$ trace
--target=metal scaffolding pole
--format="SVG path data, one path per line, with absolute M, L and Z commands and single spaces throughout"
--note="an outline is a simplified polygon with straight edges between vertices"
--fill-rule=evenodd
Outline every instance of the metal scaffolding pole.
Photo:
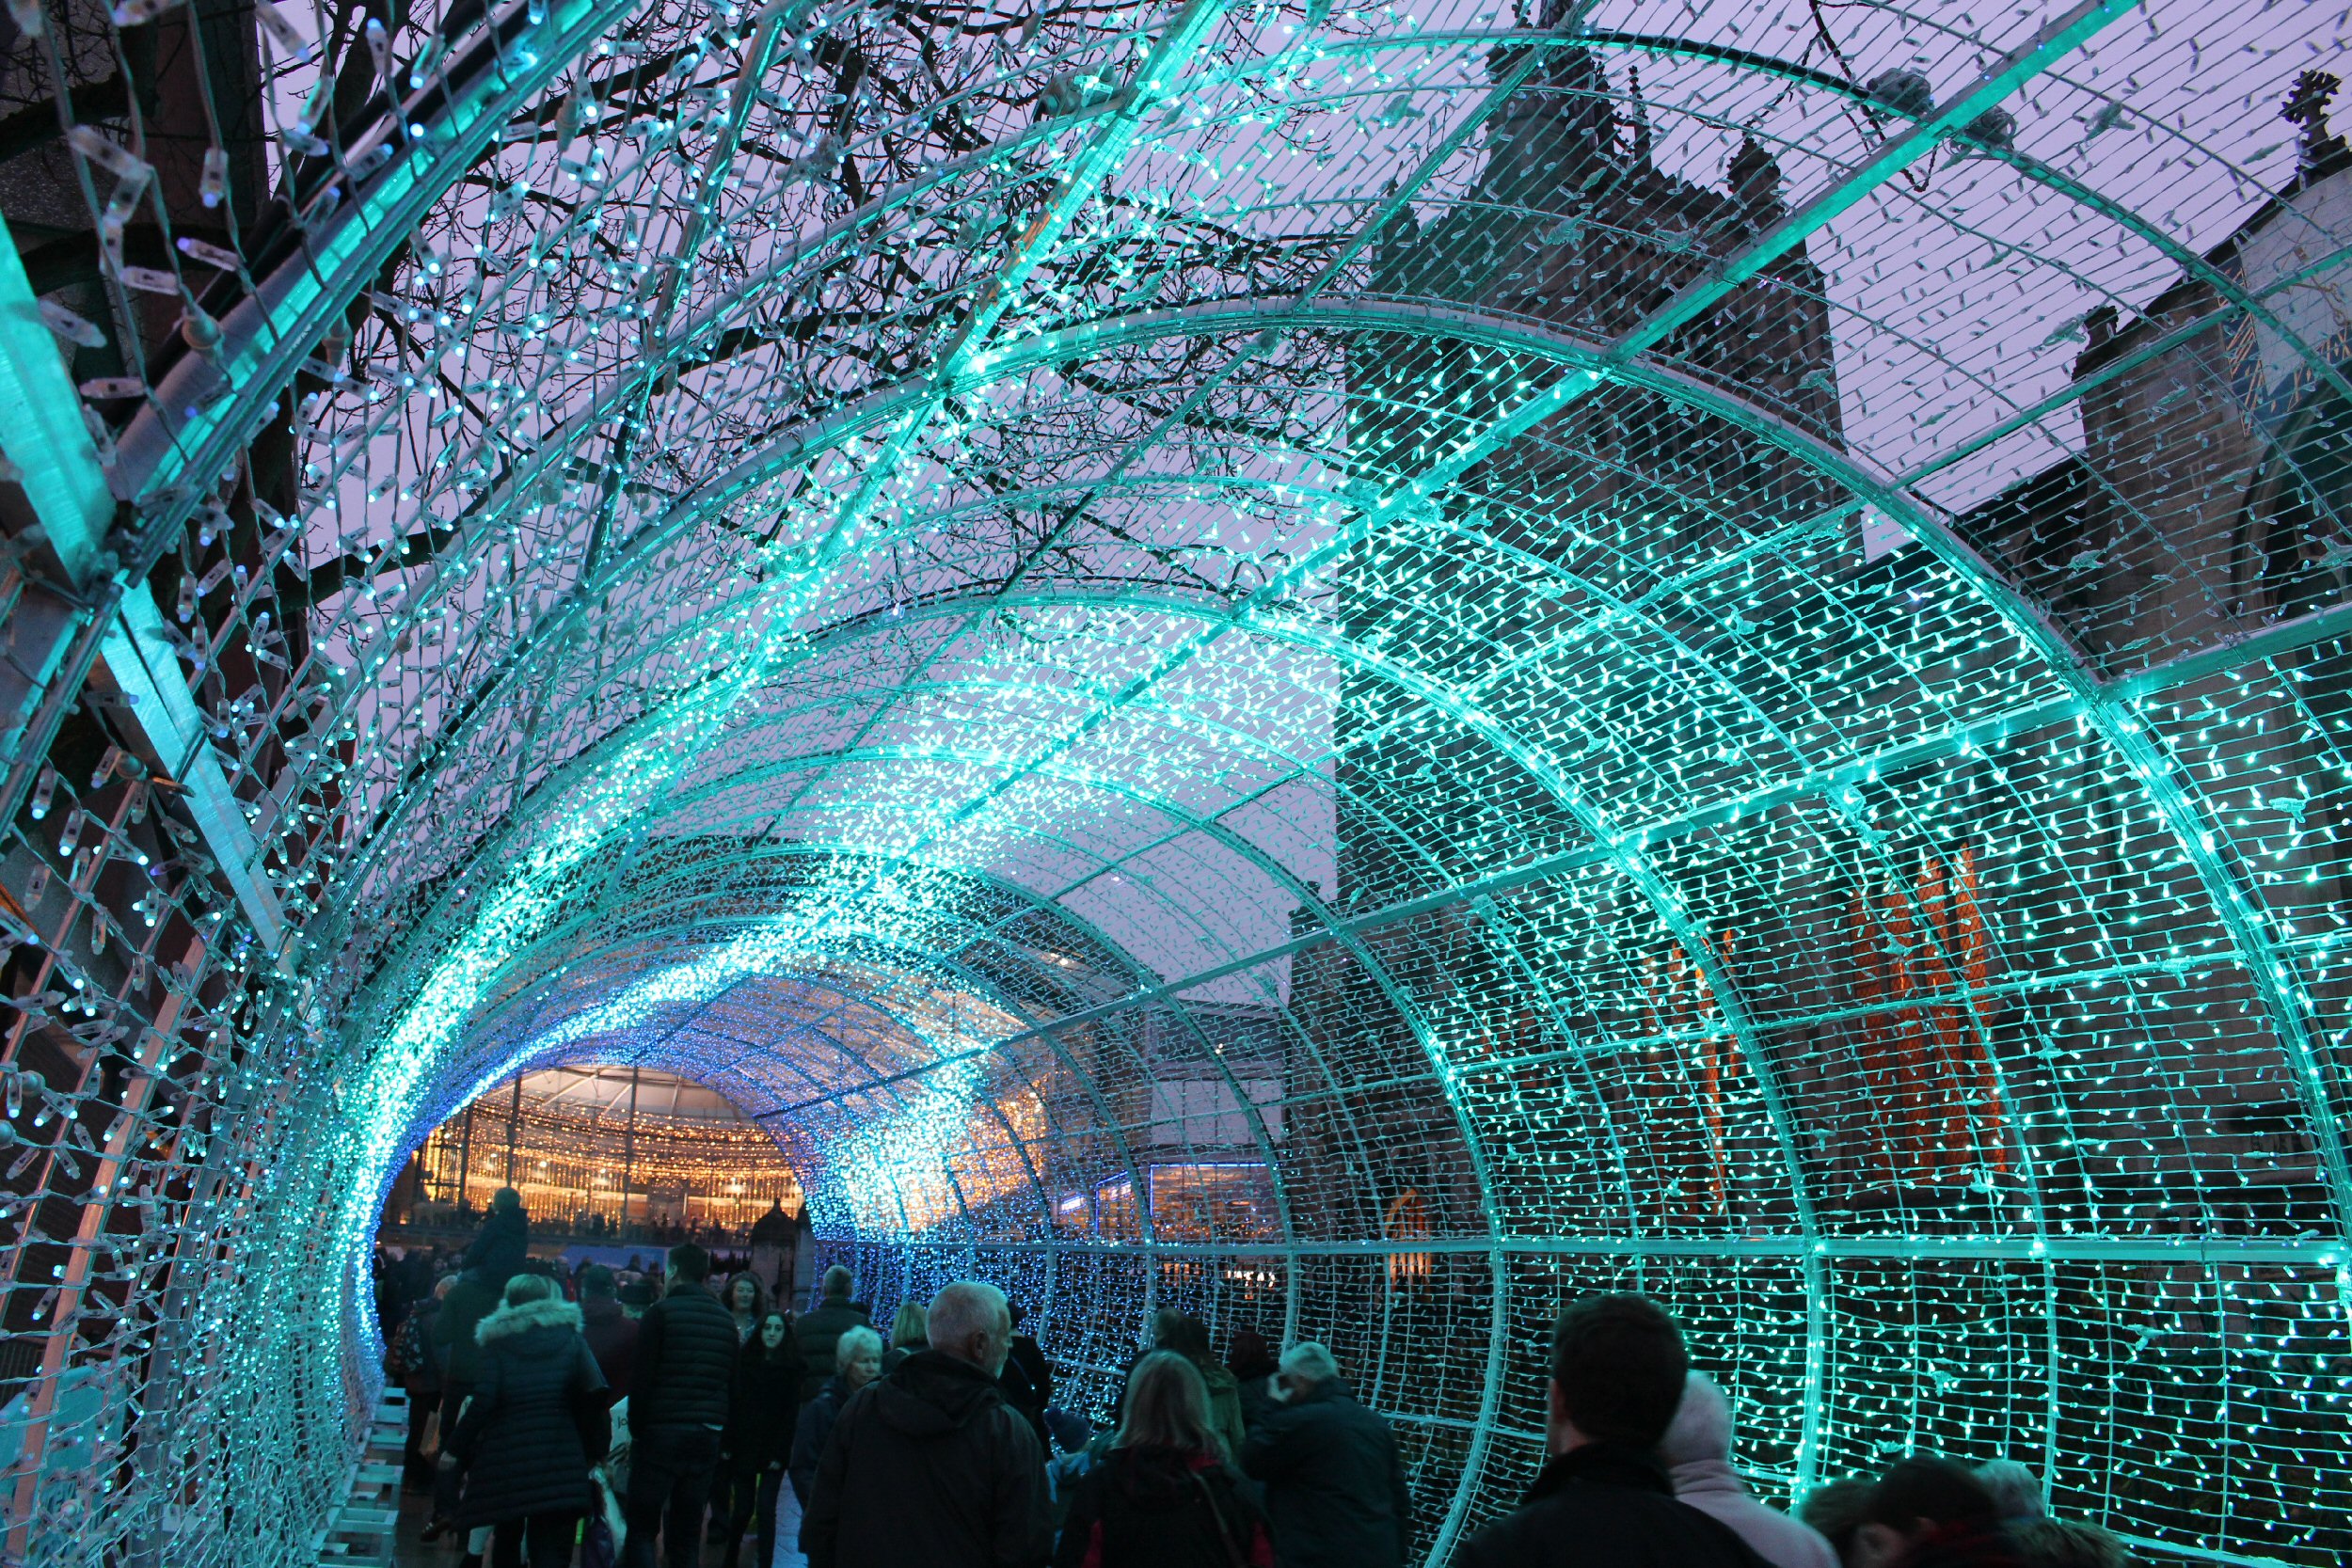
M 624 1230 L 628 1221 L 633 1174 L 634 1138 L 636 1132 L 641 1069 L 632 1063 L 628 1117 L 625 1126 L 625 1150 L 622 1180 L 620 1224 Z
M 503 1186 L 513 1188 L 516 1178 L 516 1166 L 522 1091 L 521 1074 L 518 1073 L 514 1082 L 510 1104 L 508 1135 Z

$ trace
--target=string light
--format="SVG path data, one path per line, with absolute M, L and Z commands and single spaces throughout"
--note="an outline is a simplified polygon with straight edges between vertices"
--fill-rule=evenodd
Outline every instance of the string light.
M 1776 1497 L 1915 1448 L 2036 1464 L 2060 1511 L 2104 1520 L 2150 1560 L 2316 1565 L 2346 1555 L 2343 1352 L 2352 1289 L 2343 1084 L 2352 398 L 2344 148 L 2328 125 L 2332 14 L 2185 1 L 2001 16 L 1737 0 L 1502 10 L 1229 4 L 930 12 L 932 38 L 880 8 L 427 4 L 355 33 L 317 5 L 261 3 L 251 51 L 178 48 L 192 13 L 134 0 L 105 19 L 10 0 L 25 77 L 70 87 L 54 156 L 10 163 L 16 211 L 86 214 L 89 246 L 30 245 L 0 276 L 1 473 L 37 520 L 0 562 L 8 691 L 0 1205 L 8 1561 L 292 1563 L 340 1499 L 379 1373 L 365 1260 L 393 1176 L 438 1126 L 522 1070 L 628 1061 L 708 1085 L 761 1131 L 649 1132 L 629 1179 L 806 1207 L 880 1311 L 977 1272 L 1026 1300 L 1073 1403 L 1104 1411 L 1151 1307 L 1326 1342 L 1402 1433 L 1434 1560 L 1520 1494 L 1539 1460 L 1536 1347 L 1564 1295 L 1628 1286 L 1665 1299 L 1737 1402 L 1743 1465 Z M 516 1170 L 561 1202 L 617 1207 L 611 1127 L 533 1111 Z M 202 148 L 199 181 L 147 160 L 160 144 Z M 187 81 L 144 82 L 153 57 L 208 61 Z

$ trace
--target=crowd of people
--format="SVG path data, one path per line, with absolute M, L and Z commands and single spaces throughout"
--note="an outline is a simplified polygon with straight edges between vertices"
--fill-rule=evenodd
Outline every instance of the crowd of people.
M 568 1568 L 584 1543 L 591 1568 L 700 1568 L 707 1540 L 723 1548 L 724 1568 L 786 1568 L 787 1543 L 817 1568 L 1407 1568 L 1421 1544 L 1404 1458 L 1387 1419 L 1359 1401 L 1331 1351 L 1312 1340 L 1274 1348 L 1244 1329 L 1220 1362 L 1200 1322 L 1172 1308 L 1154 1313 L 1106 1429 L 1056 1404 L 1052 1368 L 1002 1291 L 968 1280 L 898 1311 L 885 1343 L 844 1269 L 829 1269 L 811 1309 L 795 1315 L 748 1272 L 720 1282 L 700 1245 L 672 1247 L 660 1284 L 531 1259 L 520 1204 L 503 1194 L 458 1268 L 434 1283 L 388 1338 L 388 1367 L 410 1390 L 410 1480 L 434 1495 L 429 1538 L 454 1541 L 466 1568 Z M 1604 1293 L 1572 1303 L 1554 1324 L 1543 1415 L 1547 1459 L 1518 1508 L 1470 1535 L 1453 1560 L 1466 1568 L 2122 1568 L 2129 1556 L 2106 1530 L 2048 1515 L 2039 1480 L 2023 1465 L 1907 1456 L 1878 1476 L 1828 1481 L 1786 1514 L 1755 1496 L 1734 1467 L 1731 1405 L 1692 1358 L 1677 1323 L 1645 1296 Z

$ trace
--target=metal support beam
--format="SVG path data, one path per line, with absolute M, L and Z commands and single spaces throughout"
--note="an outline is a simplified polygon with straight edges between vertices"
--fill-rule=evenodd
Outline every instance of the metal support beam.
M 179 670 L 176 653 L 146 582 L 117 582 L 118 562 L 107 543 L 117 509 L 91 436 L 81 421 L 79 400 L 4 220 L 0 220 L 0 406 L 8 410 L 0 441 L 21 473 L 20 483 L 72 586 L 87 600 L 112 596 L 98 655 L 103 676 L 128 704 L 127 736 L 155 768 L 182 788 L 187 808 L 263 950 L 282 958 L 284 925 L 278 899 L 258 864 L 257 841 L 234 790 L 206 740 L 199 710 Z

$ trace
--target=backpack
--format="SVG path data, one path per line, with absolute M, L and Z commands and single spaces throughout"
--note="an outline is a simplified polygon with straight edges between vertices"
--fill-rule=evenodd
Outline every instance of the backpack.
M 404 1380 L 424 1370 L 429 1364 L 429 1350 L 425 1343 L 420 1315 L 412 1311 L 395 1331 L 385 1355 L 385 1372 L 391 1378 Z

